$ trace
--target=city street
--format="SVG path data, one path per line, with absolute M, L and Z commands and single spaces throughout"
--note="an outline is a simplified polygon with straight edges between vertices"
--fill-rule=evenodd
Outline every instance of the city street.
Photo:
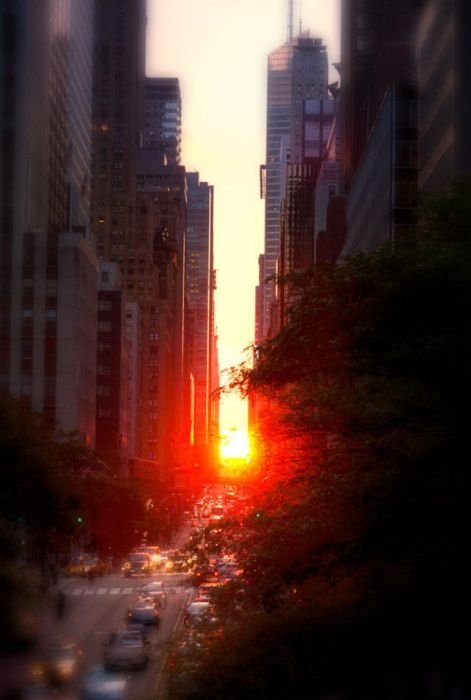
M 117 574 L 101 577 L 92 582 L 79 578 L 64 578 L 59 580 L 57 589 L 65 592 L 65 603 L 62 619 L 58 619 L 52 594 L 49 609 L 45 608 L 37 650 L 23 661 L 23 674 L 29 675 L 35 663 L 48 648 L 56 647 L 65 642 L 74 642 L 82 651 L 79 676 L 72 682 L 53 695 L 60 700 L 75 700 L 80 697 L 81 682 L 84 675 L 92 666 L 103 663 L 103 644 L 111 632 L 118 630 L 125 624 L 128 607 L 138 596 L 138 588 L 149 581 L 162 581 L 167 593 L 166 606 L 162 609 L 159 627 L 149 629 L 149 648 L 150 662 L 145 670 L 125 674 L 128 680 L 126 696 L 129 700 L 145 699 L 157 686 L 166 651 L 166 645 L 181 622 L 183 608 L 190 595 L 190 590 L 184 583 L 185 575 L 169 573 L 129 579 Z M 36 688 L 26 691 L 24 684 L 22 688 L 26 698 L 50 697 L 52 690 L 43 695 Z M 30 681 L 26 679 L 26 687 L 31 686 Z

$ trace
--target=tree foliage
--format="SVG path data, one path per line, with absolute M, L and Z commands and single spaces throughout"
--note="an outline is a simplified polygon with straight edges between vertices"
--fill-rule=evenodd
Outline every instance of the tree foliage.
M 470 478 L 468 452 L 468 399 L 471 387 L 471 210 L 469 189 L 460 183 L 443 196 L 427 201 L 416 240 L 369 255 L 356 255 L 337 266 L 325 265 L 289 277 L 292 302 L 287 323 L 278 335 L 257 348 L 255 367 L 244 366 L 234 373 L 232 385 L 266 399 L 286 414 L 283 452 L 301 446 L 302 459 L 291 457 L 291 469 L 283 468 L 283 478 L 273 478 L 278 464 L 270 464 L 271 485 L 256 494 L 256 511 L 233 531 L 244 570 L 244 586 L 228 591 L 226 632 L 220 645 L 210 650 L 195 676 L 189 698 L 287 697 L 312 698 L 411 698 L 428 697 L 431 677 L 444 686 L 468 688 L 467 662 L 459 641 L 471 622 L 466 561 Z

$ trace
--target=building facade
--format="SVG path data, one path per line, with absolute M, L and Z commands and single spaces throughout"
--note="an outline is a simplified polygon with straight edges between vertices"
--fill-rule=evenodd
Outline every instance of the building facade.
M 327 53 L 321 39 L 313 39 L 307 35 L 302 35 L 294 39 L 291 39 L 269 55 L 268 60 L 267 87 L 267 127 L 266 132 L 265 197 L 264 272 L 264 281 L 275 274 L 280 253 L 280 234 L 281 230 L 280 211 L 282 196 L 283 163 L 281 157 L 283 138 L 288 137 L 291 163 L 302 162 L 302 156 L 305 145 L 305 136 L 299 126 L 302 121 L 305 98 L 320 99 L 327 96 L 328 86 L 328 72 Z M 263 284 L 263 318 L 256 322 L 262 326 L 264 338 L 270 334 L 273 300 L 275 292 L 275 284 L 271 281 Z
M 211 361 L 214 330 L 213 319 L 214 298 L 213 239 L 213 188 L 205 182 L 201 182 L 198 173 L 187 173 L 188 203 L 187 213 L 185 282 L 186 314 L 187 327 L 185 336 L 188 347 L 188 359 L 189 369 L 194 381 L 194 402 L 193 419 L 190 432 L 190 442 L 203 447 L 208 445 L 210 434 L 210 410 L 212 385 L 212 372 Z
M 340 121 L 342 132 L 343 189 L 348 191 L 386 93 L 394 85 L 415 85 L 417 78 L 416 43 L 417 24 L 423 0 L 342 0 L 341 11 L 341 62 Z
M 471 137 L 470 133 L 471 113 L 470 91 L 471 87 L 470 61 L 471 21 L 471 8 L 470 3 L 462 0 L 430 0 L 425 6 L 419 26 L 418 37 L 419 103 L 420 124 L 419 141 L 419 186 L 426 191 L 439 191 L 453 180 L 471 175 Z
M 346 239 L 340 256 L 344 257 L 360 251 L 372 252 L 385 244 L 393 244 L 412 235 L 417 221 L 417 140 L 418 134 L 417 111 L 418 104 L 416 87 L 393 87 L 387 94 L 352 182 L 348 198 L 346 218 Z
M 99 269 L 97 328 L 97 399 L 96 422 L 96 449 L 102 459 L 120 476 L 127 474 L 127 460 L 129 452 L 128 415 L 129 404 L 128 395 L 128 385 L 129 363 L 126 318 L 126 307 L 118 264 L 102 262 Z
M 184 166 L 167 165 L 164 153 L 158 149 L 142 149 L 138 152 L 135 231 L 133 246 L 128 246 L 124 279 L 128 300 L 139 303 L 142 313 L 142 354 L 141 427 L 141 457 L 158 462 L 165 478 L 174 461 L 176 446 L 182 440 L 184 395 L 183 373 L 184 363 L 184 298 L 187 190 Z
M 144 88 L 144 114 L 142 132 L 142 147 L 147 148 L 159 148 L 164 151 L 169 164 L 178 165 L 181 161 L 181 120 L 182 106 L 179 82 L 177 78 L 146 77 Z
M 96 334 L 96 263 L 89 231 L 89 201 L 86 186 L 90 165 L 92 21 L 92 2 L 71 3 L 66 0 L 52 0 L 48 4 L 21 0 L 2 4 L 2 25 L 5 30 L 1 61 L 3 97 L 1 115 L 3 162 L 1 189 L 2 228 L 0 262 L 2 282 L 0 336 L 1 386 L 66 431 L 77 430 L 87 445 L 94 445 Z M 80 314 L 76 321 L 84 336 L 65 354 L 63 343 L 74 341 L 74 329 L 68 327 L 67 315 L 77 310 Z

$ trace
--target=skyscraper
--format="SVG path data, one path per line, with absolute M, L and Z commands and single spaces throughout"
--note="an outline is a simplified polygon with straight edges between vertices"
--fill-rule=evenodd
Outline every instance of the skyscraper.
M 0 262 L 2 282 L 0 336 L 1 386 L 65 430 L 78 430 L 88 445 L 94 444 L 96 337 L 96 263 L 89 236 L 89 206 L 86 186 L 90 157 L 92 2 L 71 3 L 65 0 L 52 0 L 48 3 L 20 0 L 2 4 L 1 82 L 3 94 L 1 115 L 3 169 L 1 185 L 2 226 Z M 74 325 L 69 321 L 75 313 Z
M 296 122 L 300 120 L 304 107 L 304 100 L 308 98 L 320 99 L 327 96 L 328 86 L 328 74 L 327 53 L 321 39 L 315 39 L 304 34 L 288 41 L 268 56 L 266 157 L 264 264 L 264 280 L 275 274 L 280 250 L 280 207 L 283 194 L 282 189 L 283 168 L 286 162 L 281 157 L 281 149 L 284 138 L 290 137 L 289 149 L 291 162 L 301 162 L 303 146 L 302 132 L 296 128 Z M 257 321 L 265 338 L 270 332 L 272 307 L 274 296 L 274 282 L 266 282 L 263 288 L 263 318 Z
M 471 101 L 470 97 L 471 83 L 470 49 L 471 35 L 471 4 L 463 0 L 448 2 L 444 0 L 429 0 L 424 8 L 419 27 L 418 40 L 419 94 L 419 187 L 429 191 L 438 191 L 457 178 L 471 175 Z
M 142 311 L 142 379 L 140 424 L 141 428 L 141 457 L 157 461 L 163 470 L 163 476 L 167 477 L 175 459 L 176 446 L 182 439 L 183 403 L 184 283 L 187 191 L 184 166 L 166 165 L 164 153 L 158 149 L 140 149 L 138 153 L 137 172 L 137 189 L 135 199 L 135 238 L 129 241 L 126 251 L 126 289 L 129 300 L 138 302 Z
M 344 187 L 348 190 L 387 90 L 394 85 L 415 85 L 417 80 L 416 67 L 416 34 L 419 12 L 424 0 L 342 0 L 341 41 L 341 88 L 340 99 L 341 103 L 340 118 L 341 122 L 344 176 Z
M 211 394 L 212 382 L 211 351 L 214 332 L 212 312 L 214 303 L 213 236 L 213 188 L 205 182 L 200 182 L 198 173 L 187 173 L 188 198 L 186 252 L 186 277 L 185 292 L 187 308 L 186 314 L 187 326 L 186 338 L 189 352 L 188 365 L 194 381 L 193 444 L 203 448 L 208 445 L 210 434 Z
M 179 82 L 177 78 L 159 77 L 147 77 L 145 81 L 144 104 L 144 115 L 142 133 L 142 147 L 160 148 L 164 151 L 169 164 L 180 164 L 181 154 L 181 98 Z
M 96 239 L 99 260 L 109 261 L 119 253 L 122 258 L 133 235 L 133 204 L 135 196 L 136 166 L 136 151 L 139 144 L 139 133 L 142 122 L 145 67 L 145 0 L 95 0 L 94 5 L 93 103 L 92 128 L 92 174 L 91 178 L 92 214 L 91 219 L 92 231 Z M 121 267 L 125 269 L 124 258 Z

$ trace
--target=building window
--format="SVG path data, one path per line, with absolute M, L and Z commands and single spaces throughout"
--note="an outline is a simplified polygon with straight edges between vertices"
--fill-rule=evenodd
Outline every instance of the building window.
M 99 322 L 98 323 L 98 332 L 111 332 L 112 328 L 112 325 L 110 321 L 101 321 Z

